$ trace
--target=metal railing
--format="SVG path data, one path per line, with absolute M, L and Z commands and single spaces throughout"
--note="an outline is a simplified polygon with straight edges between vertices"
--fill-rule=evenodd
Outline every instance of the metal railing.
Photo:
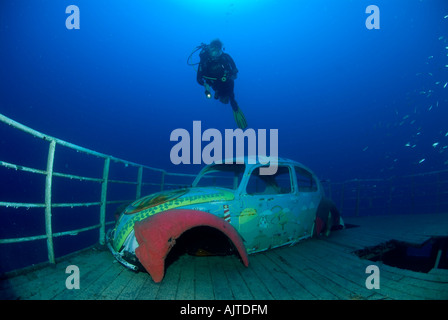
M 45 234 L 35 235 L 24 237 L 13 237 L 0 239 L 0 245 L 19 243 L 40 240 L 46 240 L 48 259 L 49 263 L 55 263 L 55 253 L 53 239 L 57 237 L 78 235 L 78 233 L 99 229 L 99 243 L 104 245 L 106 226 L 115 222 L 106 220 L 106 211 L 107 205 L 129 202 L 142 196 L 142 187 L 149 186 L 159 189 L 182 187 L 188 184 L 178 184 L 181 177 L 191 179 L 196 176 L 192 174 L 171 173 L 164 170 L 143 165 L 121 159 L 84 148 L 39 132 L 21 124 L 5 116 L 0 113 L 0 122 L 22 131 L 32 136 L 48 142 L 48 152 L 45 171 L 0 160 L 0 168 L 10 169 L 45 176 L 44 189 L 44 202 L 8 202 L 0 196 L 0 208 L 44 208 L 45 222 Z M 344 216 L 373 215 L 398 213 L 429 213 L 448 212 L 448 170 L 439 171 L 386 179 L 357 179 L 340 182 L 325 181 L 324 186 L 329 197 L 333 199 Z M 59 172 L 54 172 L 54 163 L 57 146 L 62 146 L 92 156 L 103 159 L 102 172 L 97 173 L 102 178 L 96 178 Z M 81 202 L 62 202 L 56 203 L 52 200 L 53 190 L 53 181 L 55 177 L 100 184 L 101 190 L 99 201 Z M 66 230 L 58 232 L 53 232 L 53 208 L 64 208 L 69 211 L 78 208 L 84 208 L 98 206 L 99 223 L 94 224 L 71 230 Z M 109 187 L 113 184 L 125 184 L 136 185 L 135 199 L 122 200 L 110 200 Z M 110 165 L 116 163 L 122 164 L 127 168 L 137 168 L 137 177 L 134 181 L 110 179 Z M 159 181 L 144 181 L 145 172 L 160 173 Z M 170 176 L 175 177 L 177 183 L 167 183 L 166 178 Z
M 106 225 L 114 223 L 114 221 L 106 221 L 106 206 L 109 204 L 129 202 L 129 200 L 122 200 L 108 201 L 108 187 L 111 183 L 136 184 L 136 191 L 135 198 L 140 198 L 142 187 L 146 185 L 159 186 L 162 191 L 166 186 L 175 187 L 180 187 L 184 185 L 173 183 L 165 183 L 166 176 L 189 177 L 194 177 L 195 175 L 175 173 L 168 172 L 164 170 L 143 165 L 128 161 L 87 149 L 48 135 L 41 133 L 0 114 L 0 122 L 13 127 L 40 139 L 47 141 L 49 144 L 46 170 L 41 170 L 3 161 L 0 161 L 0 167 L 41 175 L 45 175 L 45 199 L 44 203 L 28 203 L 0 201 L 0 207 L 23 208 L 45 208 L 45 234 L 25 237 L 0 239 L 0 244 L 7 244 L 46 239 L 48 255 L 48 261 L 55 264 L 55 255 L 54 251 L 53 238 L 58 237 L 76 234 L 94 229 L 99 229 L 99 244 L 105 244 L 105 233 Z M 56 150 L 58 145 L 63 146 L 93 156 L 104 159 L 102 174 L 102 178 L 95 178 L 58 172 L 54 172 L 54 162 Z M 101 184 L 101 197 L 98 202 L 54 203 L 52 200 L 52 183 L 54 177 L 59 177 L 67 179 L 75 179 L 81 181 L 89 181 Z M 53 208 L 60 208 L 60 207 L 72 209 L 76 207 L 89 207 L 91 206 L 99 206 L 99 222 L 101 223 L 82 228 L 60 232 L 53 232 L 52 224 Z M 127 167 L 133 167 L 137 168 L 138 172 L 136 181 L 113 180 L 109 179 L 109 173 L 111 161 L 123 164 Z M 143 176 L 144 170 L 161 173 L 161 177 L 159 182 L 143 182 Z
M 323 183 L 327 193 L 333 200 L 344 216 L 359 216 L 374 215 L 397 214 L 424 214 L 443 213 L 448 212 L 448 170 L 435 171 L 401 176 L 396 176 L 385 179 L 354 179 L 341 182 L 336 182 L 326 181 Z

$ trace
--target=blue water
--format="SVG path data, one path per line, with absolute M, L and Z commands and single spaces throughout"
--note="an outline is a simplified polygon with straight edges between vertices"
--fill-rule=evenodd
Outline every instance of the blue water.
M 203 88 L 196 83 L 194 68 L 187 65 L 187 57 L 198 44 L 220 38 L 240 70 L 235 85 L 236 99 L 244 113 L 251 129 L 279 129 L 278 154 L 298 161 L 308 166 L 321 178 L 339 181 L 351 179 L 380 178 L 448 169 L 448 1 L 444 0 L 346 0 L 342 1 L 318 0 L 190 0 L 145 0 L 135 1 L 113 0 L 72 0 L 46 1 L 5 0 L 0 2 L 0 113 L 39 131 L 90 149 L 132 161 L 177 172 L 197 172 L 201 166 L 171 164 L 170 151 L 175 143 L 169 140 L 173 129 L 182 128 L 192 131 L 193 120 L 201 120 L 203 130 L 214 127 L 224 133 L 225 128 L 236 128 L 230 106 L 205 98 Z M 32 142 L 18 149 L 13 143 L 22 139 L 4 135 L 0 137 L 0 160 L 45 167 L 47 148 L 37 149 Z M 367 30 L 365 8 L 372 3 L 380 8 L 380 29 Z M 80 11 L 80 29 L 67 29 L 65 23 L 68 15 L 65 11 L 68 5 L 77 5 Z M 19 199 L 23 189 L 15 192 Z

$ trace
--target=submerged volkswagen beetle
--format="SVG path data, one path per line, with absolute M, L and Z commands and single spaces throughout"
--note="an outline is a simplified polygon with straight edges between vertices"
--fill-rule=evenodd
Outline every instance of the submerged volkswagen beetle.
M 165 259 L 180 237 L 198 231 L 204 247 L 201 252 L 207 252 L 211 243 L 209 238 L 213 234 L 218 235 L 227 240 L 234 253 L 238 254 L 245 266 L 249 266 L 248 254 L 254 253 L 286 245 L 292 245 L 299 241 L 322 233 L 328 235 L 332 227 L 343 227 L 343 221 L 332 201 L 325 197 L 323 187 L 313 172 L 303 165 L 291 160 L 278 158 L 276 162 L 277 172 L 272 175 L 260 175 L 260 168 L 265 166 L 263 161 L 254 163 L 246 157 L 209 165 L 202 169 L 193 182 L 192 187 L 155 193 L 139 199 L 130 204 L 120 215 L 114 228 L 107 233 L 107 245 L 117 260 L 127 267 L 135 270 L 146 269 L 156 283 L 163 279 L 165 271 Z

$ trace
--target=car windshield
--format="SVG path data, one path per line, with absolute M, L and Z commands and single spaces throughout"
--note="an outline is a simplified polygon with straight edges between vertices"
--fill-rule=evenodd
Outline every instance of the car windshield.
M 196 187 L 221 187 L 236 190 L 241 182 L 245 168 L 245 164 L 216 164 L 208 167 L 203 171 L 199 179 L 193 186 Z

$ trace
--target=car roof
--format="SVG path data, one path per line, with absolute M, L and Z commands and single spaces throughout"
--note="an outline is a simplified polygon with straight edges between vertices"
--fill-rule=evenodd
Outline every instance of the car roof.
M 299 162 L 286 158 L 278 157 L 256 156 L 245 156 L 243 157 L 239 157 L 225 158 L 220 161 L 216 161 L 215 164 L 222 164 L 226 163 L 227 164 L 238 163 L 242 164 L 243 163 L 249 166 L 255 166 L 261 164 L 288 165 L 292 165 L 304 168 L 314 174 L 315 173 L 306 166 Z

